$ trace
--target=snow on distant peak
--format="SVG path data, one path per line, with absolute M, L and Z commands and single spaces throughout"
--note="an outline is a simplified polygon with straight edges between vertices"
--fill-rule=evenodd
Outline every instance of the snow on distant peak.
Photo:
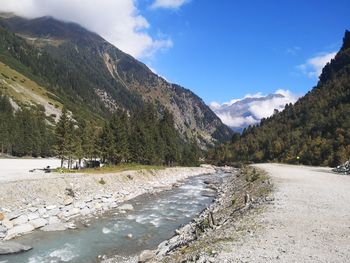
M 291 103 L 295 103 L 299 97 L 288 90 L 278 89 L 274 94 L 265 95 L 260 92 L 255 94 L 246 94 L 243 98 L 239 99 L 233 99 L 228 102 L 222 103 L 214 102 L 210 103 L 210 107 L 223 122 L 234 130 L 239 131 L 243 130 L 245 127 L 259 123 L 262 118 L 266 118 L 272 115 L 275 109 L 280 111 L 284 109 L 285 105 Z

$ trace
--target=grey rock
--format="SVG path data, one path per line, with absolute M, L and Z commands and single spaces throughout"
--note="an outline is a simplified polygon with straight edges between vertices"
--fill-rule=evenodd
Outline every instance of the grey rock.
M 49 205 L 45 207 L 47 208 L 45 209 L 50 210 L 54 209 L 58 206 L 54 205 Z
M 22 215 L 22 212 L 20 211 L 16 211 L 6 214 L 5 218 L 9 219 L 7 220 L 12 220 L 17 218 Z
M 56 216 L 50 216 L 48 219 L 48 224 L 53 224 L 62 223 L 60 219 Z
M 13 224 L 13 225 L 17 226 L 15 225 L 21 225 L 26 223 L 27 221 L 28 223 L 28 216 L 26 215 L 20 215 L 20 216 L 12 220 L 11 220 Z
M 14 228 L 13 227 L 13 222 L 12 222 L 6 218 L 2 221 L 2 225 L 8 229 Z
M 38 211 L 39 215 L 43 215 L 46 214 L 46 210 L 47 212 L 46 208 L 39 208 Z
M 27 216 L 29 221 L 39 218 L 39 214 L 34 212 L 33 213 L 29 213 Z
M 28 224 L 34 225 L 32 226 L 36 229 L 44 226 L 48 224 L 48 220 L 47 220 L 43 218 L 37 218 L 28 222 L 30 223 Z
M 12 242 L 6 241 L 8 242 L 0 241 L 0 255 L 13 254 L 23 252 L 32 249 L 32 247 L 20 244 L 21 243 L 14 242 L 10 241 Z
M 60 213 L 60 209 L 59 208 L 55 208 L 53 209 L 48 211 L 47 214 L 50 216 L 55 216 L 59 214 Z
M 26 224 L 15 226 L 13 228 L 9 229 L 5 238 L 3 239 L 5 240 L 9 240 L 19 235 L 28 233 L 34 230 L 34 226 L 28 223 Z
M 46 232 L 57 231 L 63 231 L 67 229 L 66 225 L 62 223 L 57 223 L 53 224 L 47 225 L 41 228 L 41 230 Z
M 88 208 L 86 207 L 84 208 L 80 211 L 81 215 L 85 216 L 91 213 L 91 210 Z

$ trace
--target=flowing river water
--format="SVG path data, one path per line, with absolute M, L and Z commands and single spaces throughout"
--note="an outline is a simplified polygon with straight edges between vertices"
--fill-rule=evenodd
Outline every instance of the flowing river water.
M 146 249 L 155 249 L 161 242 L 170 238 L 174 235 L 174 231 L 182 225 L 188 223 L 214 200 L 213 192 L 209 193 L 204 181 L 209 178 L 222 179 L 228 174 L 218 173 L 213 175 L 202 175 L 189 178 L 179 187 L 153 194 L 144 194 L 125 203 L 134 205 L 134 210 L 123 214 L 117 210 L 108 212 L 104 216 L 92 221 L 90 226 L 61 232 L 46 232 L 38 231 L 17 239 L 18 242 L 32 246 L 32 250 L 16 255 L 0 256 L 0 263 L 54 263 L 58 262 L 87 263 L 98 262 L 97 257 L 101 255 L 118 255 L 126 257 L 135 255 Z

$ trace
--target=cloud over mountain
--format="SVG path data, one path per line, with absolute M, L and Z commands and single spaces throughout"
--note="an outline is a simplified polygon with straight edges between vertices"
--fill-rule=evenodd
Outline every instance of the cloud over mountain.
M 91 0 L 18 0 L 14 1 L 0 0 L 0 11 L 7 12 L 13 12 L 19 15 L 32 18 L 43 16 L 52 16 L 59 19 L 78 23 L 90 30 L 99 34 L 107 40 L 122 50 L 138 58 L 149 56 L 160 50 L 166 49 L 172 47 L 172 40 L 168 37 L 161 37 L 155 38 L 151 36 L 148 30 L 150 26 L 149 22 L 140 13 L 134 0 L 101 0 L 97 1 Z M 168 2 L 166 1 L 156 1 L 159 2 Z M 177 1 L 168 1 L 172 3 Z
M 299 97 L 288 90 L 278 89 L 274 94 L 264 95 L 261 93 L 253 94 L 255 95 L 247 94 L 243 99 L 234 99 L 229 102 L 224 103 L 220 104 L 216 102 L 212 102 L 210 105 L 211 108 L 216 114 L 225 124 L 229 126 L 234 130 L 240 131 L 247 126 L 252 125 L 259 123 L 261 119 L 271 116 L 274 112 L 275 108 L 280 111 L 284 109 L 285 105 L 289 103 L 294 103 Z

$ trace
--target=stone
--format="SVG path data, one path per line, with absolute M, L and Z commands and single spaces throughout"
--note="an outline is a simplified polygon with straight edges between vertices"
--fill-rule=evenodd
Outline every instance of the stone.
M 85 216 L 91 213 L 90 209 L 86 207 L 85 207 L 80 211 L 81 215 Z
M 46 214 L 47 211 L 46 208 L 39 208 L 38 211 L 39 215 L 42 215 Z
M 6 218 L 2 221 L 2 225 L 8 229 L 11 229 L 13 226 L 13 222 L 12 222 Z
M 123 210 L 128 211 L 129 210 L 130 211 L 134 210 L 134 207 L 130 204 L 125 204 L 118 207 L 119 210 Z
M 74 207 L 82 209 L 86 207 L 86 203 L 84 202 L 76 202 L 75 204 L 74 202 Z
M 138 262 L 142 263 L 147 262 L 155 258 L 156 254 L 155 251 L 151 250 L 146 250 L 142 251 L 138 258 Z
M 17 226 L 15 225 L 20 225 L 24 224 L 28 222 L 28 216 L 26 215 L 20 215 L 20 216 L 12 220 L 11 220 L 14 225 Z
M 54 205 L 49 205 L 45 207 L 47 208 L 45 209 L 50 210 L 54 209 L 58 206 Z
M 56 216 L 50 216 L 48 219 L 48 224 L 53 224 L 62 223 L 60 219 Z
M 3 213 L 0 213 L 0 221 L 3 221 L 5 217 Z
M 70 196 L 67 196 L 64 200 L 64 205 L 67 206 L 73 203 L 74 199 Z
M 39 218 L 39 214 L 37 213 L 29 213 L 27 216 L 29 221 Z
M 50 216 L 56 216 L 60 213 L 60 209 L 59 208 L 55 208 L 53 209 L 48 211 L 47 214 Z
M 6 217 L 8 220 L 12 220 L 18 218 L 21 214 L 22 216 L 22 212 L 18 211 L 16 211 L 6 214 Z
M 5 238 L 3 239 L 5 240 L 9 240 L 19 235 L 28 233 L 34 230 L 34 226 L 28 223 L 26 224 L 19 225 L 12 227 L 14 228 L 9 229 Z
M 38 211 L 38 208 L 34 207 L 30 207 L 29 210 L 29 211 L 33 213 Z
M 20 244 L 21 243 L 14 242 L 10 241 L 12 242 L 6 241 L 8 242 L 0 241 L 0 255 L 13 254 L 23 252 L 32 249 L 32 247 Z
M 62 223 L 56 223 L 54 224 L 50 224 L 45 226 L 41 228 L 41 230 L 46 232 L 57 231 L 63 231 L 67 229 L 66 225 Z
M 32 226 L 36 229 L 44 226 L 48 224 L 48 220 L 47 220 L 43 218 L 39 218 L 29 221 L 29 224 L 34 225 Z

